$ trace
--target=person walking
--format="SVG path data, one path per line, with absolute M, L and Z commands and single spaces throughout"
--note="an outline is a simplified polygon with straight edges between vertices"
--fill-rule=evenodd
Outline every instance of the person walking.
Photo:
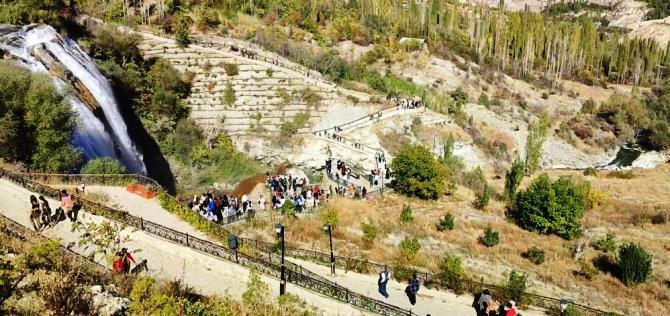
M 385 266 L 383 270 L 380 272 L 378 282 L 378 290 L 380 294 L 386 298 L 390 297 L 389 296 L 386 289 L 387 284 L 390 279 L 390 273 L 387 266 Z
M 417 274 L 413 273 L 412 279 L 410 280 L 408 285 L 405 290 L 411 304 L 411 305 L 415 305 L 416 303 L 416 296 L 420 288 L 420 283 L 418 279 L 417 278 Z
M 66 190 L 62 190 L 61 192 L 60 207 L 64 210 L 69 218 L 74 206 L 74 203 L 71 196 Z M 73 222 L 72 218 L 71 219 Z
M 122 260 L 123 266 L 123 273 L 128 274 L 130 271 L 131 262 L 136 265 L 137 264 L 135 260 L 131 254 L 127 251 L 127 248 L 122 248 L 121 253 L 120 251 L 120 256 Z
M 515 306 L 515 301 L 511 300 L 504 306 L 505 315 L 503 316 L 516 316 L 518 315 L 518 311 L 516 305 Z
M 41 214 L 40 205 L 37 198 L 33 195 L 31 195 L 29 199 L 30 199 L 31 208 L 30 215 L 30 220 L 35 230 L 35 231 L 39 231 L 42 227 L 42 225 L 40 221 Z
M 484 316 L 488 315 L 488 311 L 491 306 L 492 306 L 493 300 L 491 291 L 488 289 L 484 289 L 480 295 L 477 301 L 476 306 L 476 311 L 478 316 Z
M 46 227 L 50 225 L 51 221 L 52 212 L 48 202 L 43 196 L 40 196 L 39 199 L 40 202 L 41 216 L 43 227 Z

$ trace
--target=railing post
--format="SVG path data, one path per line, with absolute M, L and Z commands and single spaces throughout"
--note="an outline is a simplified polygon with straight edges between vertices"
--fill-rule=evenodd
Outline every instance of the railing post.
M 347 287 L 345 290 L 345 300 L 348 304 L 349 302 L 349 291 Z
M 184 234 L 186 235 L 186 245 L 189 246 L 190 246 L 189 243 L 189 235 L 188 234 Z
M 140 226 L 141 230 L 144 230 L 144 227 L 143 218 L 140 217 Z

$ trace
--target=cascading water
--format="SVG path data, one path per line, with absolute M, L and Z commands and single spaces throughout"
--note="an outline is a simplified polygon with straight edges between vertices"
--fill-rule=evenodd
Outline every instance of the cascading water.
M 35 72 L 45 72 L 50 74 L 60 91 L 66 91 L 67 85 L 74 85 L 77 94 L 66 94 L 73 108 L 78 115 L 78 122 L 73 143 L 81 148 L 88 159 L 104 156 L 112 157 L 122 161 L 129 171 L 147 174 L 143 158 L 128 135 L 127 127 L 121 114 L 109 82 L 98 70 L 95 64 L 76 42 L 62 37 L 49 25 L 33 25 L 20 28 L 8 25 L 0 25 L 0 50 L 4 51 L 5 55 L 18 60 L 20 64 Z M 93 109 L 99 106 L 103 118 L 96 116 Z

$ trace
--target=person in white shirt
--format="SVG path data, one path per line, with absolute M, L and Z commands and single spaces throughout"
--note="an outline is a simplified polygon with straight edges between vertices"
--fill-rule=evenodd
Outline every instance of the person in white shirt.
M 388 269 L 385 265 L 384 270 L 380 271 L 378 282 L 378 290 L 380 294 L 386 298 L 390 297 L 389 296 L 386 289 L 387 284 L 390 279 L 391 275 L 390 271 Z

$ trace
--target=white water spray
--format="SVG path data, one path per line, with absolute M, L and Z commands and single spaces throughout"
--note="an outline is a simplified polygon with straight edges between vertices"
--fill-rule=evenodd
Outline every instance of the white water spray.
M 50 72 L 55 67 L 63 67 L 85 87 L 100 108 L 106 122 L 107 128 L 100 118 L 96 117 L 89 105 L 84 104 L 86 97 L 82 95 L 67 96 L 79 119 L 74 139 L 75 144 L 83 149 L 85 156 L 89 159 L 106 156 L 118 159 L 123 162 L 129 171 L 146 174 L 146 168 L 143 162 L 143 157 L 137 150 L 128 134 L 126 125 L 121 115 L 111 87 L 108 81 L 98 70 L 95 64 L 76 42 L 62 38 L 52 27 L 45 25 L 32 25 L 21 28 L 5 25 L 0 25 L 0 49 L 10 56 L 19 60 L 20 64 L 35 72 L 44 72 L 50 74 L 60 91 L 64 91 L 68 84 L 64 79 Z M 49 63 L 52 58 L 55 65 Z

